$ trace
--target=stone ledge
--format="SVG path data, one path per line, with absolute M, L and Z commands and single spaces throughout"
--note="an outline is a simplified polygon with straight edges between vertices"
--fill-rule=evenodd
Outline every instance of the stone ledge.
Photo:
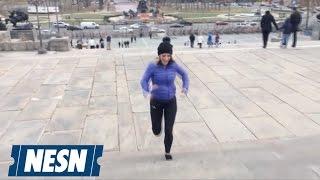
M 28 41 L 17 41 L 15 42 L 4 42 L 0 43 L 0 51 L 32 51 L 37 50 L 40 46 L 40 42 Z M 48 43 L 49 42 L 43 42 L 43 46 L 47 49 Z
M 320 23 L 317 23 L 313 28 L 312 34 L 311 38 L 313 39 L 311 40 L 320 40 Z
M 64 37 L 62 38 L 51 38 L 48 42 L 48 48 L 46 48 L 50 51 L 69 51 L 69 39 L 68 37 Z
M 6 42 L 0 42 L 0 51 L 31 51 L 38 50 L 40 46 L 40 42 L 38 41 L 27 41 L 11 40 L 11 43 L 10 41 Z M 68 51 L 70 50 L 69 45 L 69 38 L 65 37 L 63 38 L 53 38 L 49 40 L 44 40 L 43 43 L 44 48 L 50 51 Z
M 10 33 L 9 35 L 8 31 L 0 31 L 0 42 L 5 42 L 10 41 Z

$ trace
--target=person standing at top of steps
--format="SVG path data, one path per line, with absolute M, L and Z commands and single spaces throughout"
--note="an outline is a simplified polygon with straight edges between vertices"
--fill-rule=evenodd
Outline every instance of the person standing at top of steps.
M 164 115 L 164 128 L 165 136 L 164 140 L 165 150 L 165 156 L 166 160 L 171 160 L 172 156 L 170 152 L 173 140 L 173 134 L 172 134 L 177 110 L 176 97 L 176 89 L 174 81 L 177 74 L 181 76 L 183 83 L 181 92 L 186 95 L 188 91 L 189 87 L 189 80 L 188 75 L 185 70 L 178 65 L 173 59 L 172 54 L 173 52 L 171 43 L 166 42 L 162 42 L 158 48 L 158 59 L 155 63 L 150 63 L 145 71 L 140 83 L 143 91 L 143 95 L 147 98 L 150 94 L 150 112 L 151 116 L 152 130 L 155 136 L 160 136 L 162 128 L 162 118 Z M 151 87 L 150 84 L 150 79 L 151 81 Z
M 261 29 L 263 36 L 263 48 L 266 48 L 267 46 L 268 38 L 271 31 L 272 33 L 272 27 L 271 22 L 275 27 L 277 31 L 278 29 L 278 27 L 273 16 L 271 15 L 270 11 L 266 11 L 265 13 L 266 14 L 262 16 L 261 22 L 260 26 L 261 24 Z
M 302 18 L 300 13 L 298 12 L 296 7 L 293 7 L 293 11 L 291 15 L 290 16 L 290 20 L 292 27 L 291 31 L 292 31 L 293 36 L 293 40 L 292 45 L 293 48 L 296 47 L 297 37 L 297 31 L 299 31 L 299 26 L 301 22 Z

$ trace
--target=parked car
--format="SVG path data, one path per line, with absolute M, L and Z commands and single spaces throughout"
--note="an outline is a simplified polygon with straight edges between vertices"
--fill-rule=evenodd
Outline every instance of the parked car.
M 82 29 L 99 29 L 99 24 L 98 24 L 94 22 L 81 22 L 80 25 Z
M 71 30 L 72 31 L 77 30 L 81 30 L 83 29 L 79 26 L 73 26 L 71 25 L 67 27 L 67 30 Z
M 168 27 L 173 28 L 183 28 L 184 26 L 184 25 L 176 23 L 172 24 Z
M 127 25 L 128 23 L 126 19 L 122 19 L 118 21 L 114 24 L 117 25 Z
M 17 26 L 12 28 L 15 30 L 32 30 L 33 26 L 33 24 L 31 23 L 26 22 L 24 23 L 17 23 Z
M 69 25 L 69 24 L 62 21 L 58 21 L 60 22 L 54 22 L 53 25 L 55 27 L 63 28 L 67 28 Z
M 130 28 L 135 29 L 139 29 L 140 25 L 139 23 L 135 23 L 135 24 L 130 25 Z
M 139 29 L 148 27 L 149 26 L 143 23 L 136 23 L 131 25 L 130 24 L 130 28 L 135 29 Z
M 251 22 L 250 25 L 253 26 L 257 26 L 259 24 L 255 22 Z
M 158 28 L 159 27 L 151 27 L 150 31 L 152 32 L 159 33 L 165 33 L 166 31 L 166 30 Z
M 42 29 L 41 31 L 42 35 L 55 35 L 58 33 L 54 30 L 50 29 Z
M 236 27 L 246 27 L 250 26 L 250 24 L 246 22 L 238 22 L 240 23 L 236 23 Z
M 126 27 L 121 27 L 118 29 L 113 31 L 123 33 L 128 33 L 133 32 L 133 29 Z
M 221 21 L 217 21 L 215 24 L 218 26 L 224 25 L 228 25 L 228 22 Z
M 186 26 L 192 26 L 192 23 L 184 20 L 180 20 L 178 23 L 183 25 Z

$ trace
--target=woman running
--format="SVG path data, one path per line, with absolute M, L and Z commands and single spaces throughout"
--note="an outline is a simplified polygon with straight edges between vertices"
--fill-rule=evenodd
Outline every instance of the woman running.
M 172 156 L 170 153 L 171 147 L 173 140 L 173 136 L 172 132 L 177 110 L 176 97 L 175 98 L 176 88 L 174 83 L 177 72 L 181 77 L 183 82 L 182 89 L 182 93 L 187 94 L 189 86 L 189 79 L 187 73 L 173 60 L 172 55 L 173 52 L 171 43 L 166 42 L 162 42 L 158 48 L 158 53 L 159 59 L 157 62 L 149 64 L 142 78 L 141 83 L 142 88 L 144 96 L 146 97 L 151 93 L 150 102 L 150 110 L 152 126 L 152 130 L 155 136 L 161 136 L 161 130 L 162 118 L 164 115 L 164 122 L 165 136 L 164 140 L 165 150 L 165 156 L 166 160 L 171 160 Z M 149 82 L 151 79 L 151 87 Z

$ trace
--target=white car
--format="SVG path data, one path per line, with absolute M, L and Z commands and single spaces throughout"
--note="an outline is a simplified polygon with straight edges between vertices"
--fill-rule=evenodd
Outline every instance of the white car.
M 158 28 L 159 27 L 151 27 L 150 31 L 152 32 L 161 33 L 166 33 L 166 30 Z
M 139 29 L 141 25 L 142 24 L 136 23 L 131 25 L 130 24 L 130 28 L 135 29 Z
M 99 29 L 99 24 L 98 24 L 94 22 L 81 22 L 80 25 L 81 28 L 84 29 Z
M 148 26 L 148 25 L 141 23 L 137 23 L 130 25 L 130 28 L 135 29 L 147 28 Z
M 42 29 L 41 31 L 42 35 L 55 35 L 58 33 L 56 31 L 48 29 Z
M 250 26 L 250 24 L 246 22 L 238 22 L 240 23 L 236 23 L 236 27 L 246 27 Z
M 59 23 L 55 22 L 54 21 L 53 26 L 56 27 L 62 28 L 66 28 L 70 25 L 69 24 L 62 21 L 57 22 Z
M 133 32 L 133 29 L 126 27 L 121 27 L 117 30 L 114 31 L 118 32 L 123 33 L 128 33 Z

